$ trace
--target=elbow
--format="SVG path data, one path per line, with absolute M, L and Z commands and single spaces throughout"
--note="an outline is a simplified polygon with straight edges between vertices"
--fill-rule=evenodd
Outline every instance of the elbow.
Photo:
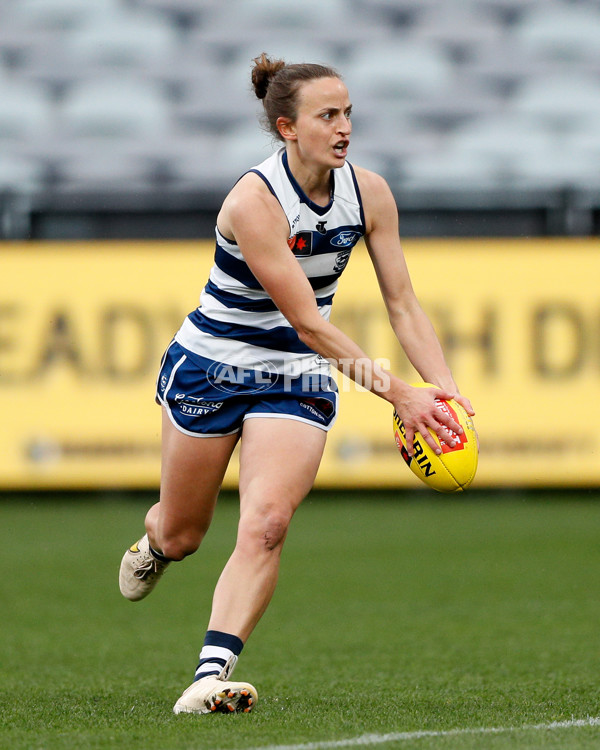
M 309 348 L 315 350 L 317 338 L 315 330 L 305 327 L 299 327 L 295 329 L 297 334 L 301 342 Z
M 320 336 L 319 335 L 324 321 L 320 317 L 319 321 L 298 321 L 293 326 L 301 342 L 309 348 L 318 352 Z
M 388 318 L 393 328 L 404 324 L 408 321 L 413 320 L 415 315 L 417 315 L 423 310 L 415 297 L 411 301 L 402 303 L 397 303 L 393 305 L 389 304 L 387 310 L 388 314 Z

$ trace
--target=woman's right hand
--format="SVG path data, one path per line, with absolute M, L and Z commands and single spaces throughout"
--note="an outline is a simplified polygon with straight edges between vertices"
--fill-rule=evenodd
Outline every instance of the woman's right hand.
M 457 394 L 438 388 L 426 388 L 416 387 L 403 383 L 399 395 L 390 399 L 404 425 L 407 451 L 411 457 L 414 453 L 414 442 L 416 433 L 420 434 L 429 447 L 438 455 L 442 452 L 440 446 L 435 440 L 429 430 L 433 430 L 439 440 L 445 441 L 450 447 L 454 447 L 456 440 L 456 435 L 462 434 L 463 429 L 452 417 L 448 412 L 439 408 L 436 403 L 436 399 L 451 400 Z

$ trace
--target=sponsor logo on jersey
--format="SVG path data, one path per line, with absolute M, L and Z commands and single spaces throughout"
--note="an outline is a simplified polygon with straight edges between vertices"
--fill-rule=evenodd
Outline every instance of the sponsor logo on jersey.
M 342 247 L 349 248 L 355 245 L 361 235 L 357 232 L 349 230 L 345 230 L 340 232 L 336 235 L 330 240 L 330 244 L 337 247 Z
M 312 232 L 308 231 L 303 231 L 294 235 L 288 239 L 288 245 L 296 257 L 303 257 L 310 256 L 312 252 Z
M 316 229 L 320 234 L 325 235 L 327 231 L 325 227 L 327 221 L 318 221 L 316 225 Z

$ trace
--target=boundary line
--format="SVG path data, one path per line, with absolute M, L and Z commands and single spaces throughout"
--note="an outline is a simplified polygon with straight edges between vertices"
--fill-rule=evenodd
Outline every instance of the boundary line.
M 582 727 L 600 726 L 600 717 L 588 717 L 584 719 L 574 719 L 541 724 L 534 724 L 515 727 L 493 727 L 459 728 L 447 730 L 424 730 L 408 732 L 399 732 L 384 734 L 367 734 L 351 738 L 329 741 L 320 741 L 286 745 L 272 745 L 249 748 L 245 750 L 335 750 L 339 748 L 365 747 L 394 742 L 416 740 L 424 738 L 447 737 L 466 735 L 510 733 L 524 731 L 550 731 Z

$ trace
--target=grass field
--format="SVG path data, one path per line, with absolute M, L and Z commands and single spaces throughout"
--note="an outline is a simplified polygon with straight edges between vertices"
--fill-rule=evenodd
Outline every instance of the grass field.
M 323 492 L 311 496 L 297 513 L 285 550 L 279 587 L 271 606 L 243 653 L 235 677 L 255 683 L 261 696 L 256 710 L 250 715 L 173 716 L 171 707 L 192 676 L 206 623 L 214 582 L 231 549 L 237 514 L 236 498 L 224 496 L 204 546 L 196 555 L 173 567 L 152 597 L 135 605 L 120 598 L 116 579 L 121 553 L 141 533 L 143 513 L 151 498 L 18 496 L 0 499 L 1 543 L 0 749 L 147 748 L 157 750 L 373 747 L 436 750 L 483 748 L 600 748 L 600 669 L 600 498 L 598 492 L 530 495 L 470 493 L 464 500 L 419 494 L 343 494 Z

